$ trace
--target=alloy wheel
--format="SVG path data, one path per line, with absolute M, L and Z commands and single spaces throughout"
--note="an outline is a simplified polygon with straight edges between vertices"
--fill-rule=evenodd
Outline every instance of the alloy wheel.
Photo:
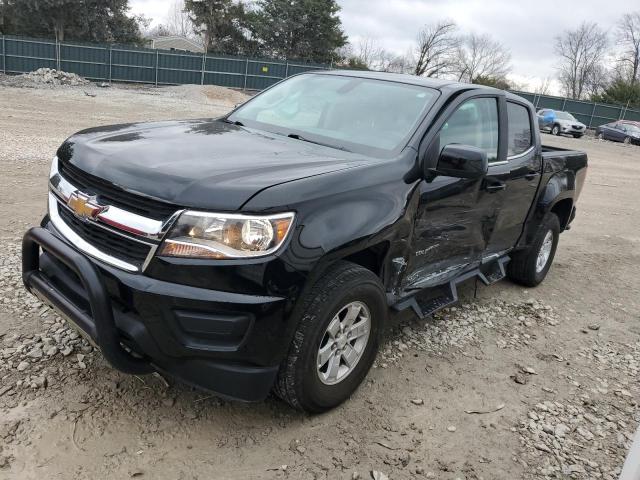
M 343 306 L 332 319 L 327 328 L 320 343 L 317 356 L 317 373 L 321 382 L 327 385 L 334 385 L 342 381 L 353 371 L 360 360 L 368 344 L 371 327 L 371 315 L 367 306 L 358 300 Z
M 536 272 L 539 273 L 543 271 L 546 266 L 551 254 L 553 247 L 553 233 L 550 229 L 546 234 L 543 241 L 537 256 L 536 263 Z

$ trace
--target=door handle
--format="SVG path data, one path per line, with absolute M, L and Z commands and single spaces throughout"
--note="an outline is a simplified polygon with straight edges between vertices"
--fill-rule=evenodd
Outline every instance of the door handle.
M 489 183 L 486 184 L 484 188 L 487 192 L 492 193 L 507 189 L 506 188 L 506 183 L 499 181 L 494 180 Z

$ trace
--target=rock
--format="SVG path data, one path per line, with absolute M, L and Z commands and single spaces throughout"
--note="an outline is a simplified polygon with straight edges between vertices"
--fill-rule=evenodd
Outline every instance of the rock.
M 43 357 L 43 353 L 42 349 L 38 346 L 28 352 L 27 355 L 28 356 L 35 359 L 39 359 Z
M 352 473 L 351 478 L 353 480 L 360 480 L 361 478 L 361 476 L 359 472 L 356 471 Z
M 85 357 L 85 355 L 83 354 L 77 354 L 76 357 L 78 362 L 83 362 L 83 361 Z
M 588 328 L 593 331 L 598 331 L 600 329 L 600 325 L 598 324 L 592 324 L 588 325 Z
M 424 400 L 422 399 L 412 399 L 411 402 L 416 405 L 422 405 L 424 404 Z
M 73 351 L 73 347 L 69 345 L 66 345 L 61 351 L 62 355 L 66 357 L 70 355 Z
M 30 365 L 28 362 L 24 361 L 23 361 L 18 364 L 17 369 L 19 371 L 25 371 Z
M 535 445 L 535 448 L 546 453 L 552 454 L 550 453 L 552 453 L 551 449 L 544 444 L 543 443 L 539 443 Z
M 3 469 L 9 467 L 12 459 L 12 457 L 7 455 L 0 455 L 0 469 Z
M 306 452 L 306 448 L 303 446 L 297 446 L 296 449 L 297 452 L 301 454 L 304 454 Z
M 167 397 L 163 399 L 162 400 L 162 404 L 166 407 L 173 407 L 175 403 L 175 397 Z
M 523 385 L 527 384 L 528 380 L 526 376 L 520 373 L 517 373 L 511 377 L 514 381 L 516 383 Z
M 373 480 L 389 480 L 389 477 L 385 474 L 382 472 L 374 470 L 373 469 L 370 473 Z
M 86 369 L 87 367 L 85 363 L 81 361 L 80 360 L 77 364 L 80 369 Z
M 556 437 L 563 438 L 570 430 L 570 428 L 566 425 L 562 423 L 559 424 L 554 427 L 554 434 Z
M 35 377 L 32 382 L 34 385 L 35 383 L 36 388 L 46 388 L 47 384 L 47 378 L 45 377 Z
M 537 375 L 536 371 L 533 368 L 529 367 L 522 367 L 522 371 L 525 373 L 532 375 Z
M 57 346 L 51 346 L 45 350 L 45 355 L 49 356 L 53 356 L 57 354 L 58 352 L 59 351 Z
M 447 427 L 447 431 L 452 432 L 454 432 L 458 429 L 453 425 L 451 425 Z

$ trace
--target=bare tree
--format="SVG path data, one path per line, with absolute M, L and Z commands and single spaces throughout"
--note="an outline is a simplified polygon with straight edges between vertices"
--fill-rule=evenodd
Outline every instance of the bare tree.
M 534 93 L 540 95 L 548 95 L 550 94 L 551 86 L 551 80 L 549 77 L 545 77 L 540 80 L 540 81 L 534 89 Z
M 619 61 L 628 72 L 629 79 L 632 84 L 640 80 L 640 11 L 628 13 L 623 16 L 618 23 L 617 39 L 619 44 L 623 50 Z
M 458 44 L 456 49 L 454 71 L 457 75 L 458 81 L 473 82 L 476 78 L 480 77 L 498 80 L 504 79 L 510 70 L 511 53 L 508 48 L 492 38 L 488 35 L 483 35 L 472 33 L 458 39 Z
M 194 31 L 192 22 L 189 15 L 185 10 L 183 0 L 174 0 L 169 9 L 167 16 L 167 23 L 166 25 L 171 35 L 177 35 L 185 37 L 192 37 Z
M 379 45 L 377 41 L 370 37 L 364 37 L 360 39 L 355 47 L 355 56 L 361 64 L 365 65 L 370 68 L 377 66 L 376 64 L 380 62 L 380 58 L 384 51 Z
M 455 63 L 455 55 L 457 43 L 455 35 L 457 27 L 453 21 L 445 20 L 437 23 L 424 26 L 419 32 L 417 38 L 415 65 L 413 73 L 418 76 L 435 77 L 450 73 Z
M 594 23 L 583 22 L 576 30 L 568 30 L 556 38 L 555 51 L 561 58 L 559 79 L 565 91 L 566 95 L 574 99 L 579 99 L 587 93 L 587 85 L 601 65 L 607 51 L 608 45 L 607 34 Z
M 384 72 L 401 73 L 412 73 L 414 69 L 412 56 L 409 54 L 402 55 L 391 52 L 385 50 L 381 50 L 378 55 L 378 57 L 375 62 L 376 69 Z

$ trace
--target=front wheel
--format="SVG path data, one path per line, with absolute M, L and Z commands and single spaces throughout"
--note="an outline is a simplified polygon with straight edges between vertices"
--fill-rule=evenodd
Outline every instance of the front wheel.
M 581 138 L 584 135 L 580 134 L 573 134 L 573 137 L 577 139 Z
M 525 286 L 532 287 L 536 286 L 542 282 L 546 276 L 550 268 L 554 258 L 559 238 L 560 230 L 560 223 L 558 217 L 553 213 L 548 213 L 545 216 L 531 245 L 528 249 L 515 253 L 512 258 L 507 267 L 507 272 L 510 279 Z
M 551 130 L 551 134 L 557 136 L 560 134 L 560 126 L 558 125 L 554 125 Z
M 630 137 L 625 137 L 623 141 L 624 144 L 629 144 L 630 142 Z
M 320 413 L 341 404 L 353 393 L 363 380 L 374 361 L 378 348 L 378 339 L 387 315 L 387 305 L 383 287 L 379 279 L 370 271 L 358 265 L 347 262 L 338 262 L 324 273 L 303 298 L 291 321 L 299 322 L 287 357 L 281 366 L 274 390 L 278 396 L 295 408 L 312 413 Z

